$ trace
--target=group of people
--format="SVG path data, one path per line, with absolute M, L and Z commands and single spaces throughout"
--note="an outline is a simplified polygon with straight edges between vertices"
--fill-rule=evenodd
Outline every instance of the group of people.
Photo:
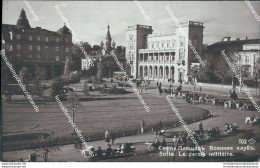
M 165 129 L 164 131 L 163 126 L 161 120 L 159 123 L 154 125 L 153 127 L 153 131 L 155 135 L 156 139 L 158 135 L 163 135 L 165 133 Z
M 103 152 L 100 146 L 99 145 L 97 152 L 96 150 L 96 154 L 95 157 L 99 159 L 103 158 L 104 157 Z M 108 147 L 106 151 L 105 157 L 109 157 L 112 156 L 112 151 L 113 151 L 110 144 L 109 146 L 108 144 Z M 94 151 L 94 148 L 91 149 Z
M 231 124 L 225 123 L 226 130 L 225 128 L 224 133 L 226 134 L 233 133 L 237 131 L 238 131 L 238 126 L 235 124 Z
M 111 138 L 111 143 L 113 146 L 115 138 L 115 134 L 110 132 L 109 128 L 105 133 L 105 141 L 107 146 L 111 145 L 109 143 Z

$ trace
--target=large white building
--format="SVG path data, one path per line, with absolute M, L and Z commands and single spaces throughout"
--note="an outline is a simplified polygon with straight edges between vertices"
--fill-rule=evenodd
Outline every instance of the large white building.
M 202 55 L 203 45 L 203 23 L 197 22 L 189 21 L 187 22 L 180 23 L 181 27 L 180 28 L 176 28 L 175 32 L 166 33 L 162 34 L 152 34 L 152 26 L 139 25 L 129 26 L 127 27 L 126 36 L 126 57 L 127 61 L 131 66 L 131 74 L 134 78 L 143 77 L 144 79 L 157 80 L 165 80 L 172 79 L 176 82 L 181 81 L 188 81 L 188 73 L 190 69 L 192 63 L 197 63 L 199 62 L 195 55 L 188 45 L 188 40 L 191 40 L 193 45 L 197 52 L 200 56 Z M 184 36 L 183 31 L 185 34 Z
M 242 68 L 242 75 L 243 77 L 247 77 L 254 76 L 256 72 L 256 66 L 259 66 L 260 64 L 260 44 L 254 43 L 256 44 L 244 44 L 243 46 L 243 50 L 241 51 L 239 51 L 240 60 L 238 62 Z

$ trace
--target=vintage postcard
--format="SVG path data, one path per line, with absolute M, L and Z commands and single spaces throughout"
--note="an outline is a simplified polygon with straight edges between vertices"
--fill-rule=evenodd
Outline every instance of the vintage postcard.
M 51 167 L 60 167 L 59 163 L 72 167 L 86 167 L 91 162 L 171 162 L 170 166 L 192 162 L 217 162 L 219 167 L 244 167 L 257 168 L 260 157 L 260 46 L 260 1 L 131 1 L 87 1 L 3 0 L 1 38 L 1 140 L 1 166 L 7 168 L 40 167 L 44 161 Z M 200 167 L 214 166 L 214 163 L 209 164 Z

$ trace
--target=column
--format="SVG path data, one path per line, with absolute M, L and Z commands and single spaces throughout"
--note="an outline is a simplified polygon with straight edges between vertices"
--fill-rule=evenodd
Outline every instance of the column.
M 165 79 L 165 67 L 163 65 L 163 79 Z

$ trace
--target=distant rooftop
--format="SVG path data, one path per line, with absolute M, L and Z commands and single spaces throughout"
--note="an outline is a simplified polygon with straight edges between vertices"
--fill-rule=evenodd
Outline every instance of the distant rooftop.
M 127 25 L 127 30 L 131 30 L 139 28 L 143 29 L 147 29 L 152 30 L 152 26 L 143 25 L 137 24 L 136 25 L 128 26 Z

